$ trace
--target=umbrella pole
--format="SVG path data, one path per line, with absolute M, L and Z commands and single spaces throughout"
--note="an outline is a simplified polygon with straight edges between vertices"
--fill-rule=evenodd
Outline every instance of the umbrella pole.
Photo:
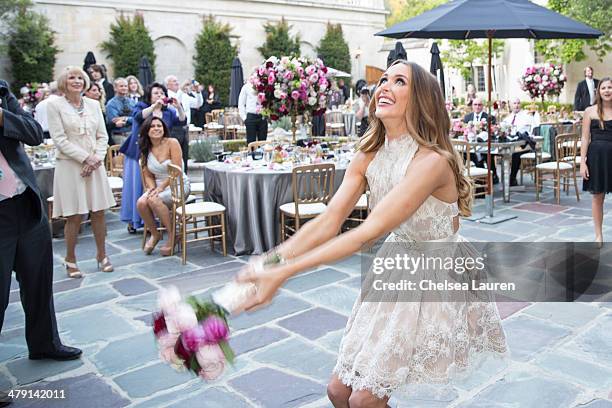
M 518 217 L 514 215 L 510 216 L 499 216 L 495 217 L 493 207 L 494 203 L 493 180 L 491 168 L 492 159 L 491 154 L 491 140 L 492 136 L 491 129 L 492 112 L 491 110 L 492 106 L 491 102 L 492 86 L 492 44 L 493 32 L 489 31 L 487 34 L 488 42 L 488 86 L 487 109 L 488 114 L 487 119 L 487 193 L 485 197 L 486 204 L 486 216 L 478 220 L 478 222 L 488 224 L 497 224 Z

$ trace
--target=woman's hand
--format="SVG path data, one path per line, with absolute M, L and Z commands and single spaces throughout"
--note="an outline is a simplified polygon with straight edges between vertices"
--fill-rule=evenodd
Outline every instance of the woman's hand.
M 96 156 L 93 154 L 91 154 L 91 155 L 87 157 L 83 163 L 84 164 L 89 166 L 93 168 L 93 169 L 97 169 L 101 164 L 102 163 L 100 159 Z
M 85 164 L 84 164 L 81 169 L 80 175 L 84 178 L 90 176 L 94 169 L 92 166 Z
M 240 283 L 252 283 L 256 285 L 257 289 L 255 295 L 240 307 L 247 311 L 251 311 L 269 304 L 280 287 L 287 280 L 286 265 L 268 266 L 263 270 L 257 270 L 255 264 L 259 261 L 252 261 L 241 269 L 235 280 Z
M 183 110 L 183 108 L 181 104 L 176 98 L 172 98 L 172 105 L 176 108 L 177 112 L 182 112 Z
M 580 173 L 582 177 L 584 180 L 588 180 L 589 178 L 589 171 L 586 162 L 586 158 L 581 162 L 580 167 Z
M 154 198 L 158 196 L 162 191 L 162 190 L 157 187 L 156 187 L 148 190 L 147 195 L 148 198 Z

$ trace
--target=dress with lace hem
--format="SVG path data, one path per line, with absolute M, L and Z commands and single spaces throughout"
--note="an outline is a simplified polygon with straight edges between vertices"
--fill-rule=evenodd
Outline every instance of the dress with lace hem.
M 361 296 L 356 300 L 343 335 L 334 372 L 341 382 L 355 390 L 366 390 L 380 398 L 390 397 L 392 393 L 409 395 L 412 387 L 418 384 L 439 384 L 450 385 L 468 375 L 483 361 L 496 357 L 507 358 L 507 345 L 499 314 L 493 297 L 489 293 L 476 299 L 467 294 L 449 301 L 442 297 L 432 302 L 429 294 L 417 290 L 412 301 L 401 301 L 392 294 L 380 301 L 362 301 L 367 294 L 362 291 Z M 450 242 L 454 256 L 475 256 L 477 252 L 474 247 L 454 231 L 454 219 L 458 214 L 457 203 L 447 203 L 430 195 L 413 215 L 394 230 L 376 254 L 377 258 L 395 257 L 398 247 L 410 252 L 412 243 L 433 242 Z M 418 148 L 418 144 L 409 135 L 386 143 L 381 147 L 368 167 L 366 175 L 370 189 L 370 207 L 375 207 L 393 187 L 401 181 Z M 371 269 L 364 277 L 365 281 L 372 279 L 373 273 Z

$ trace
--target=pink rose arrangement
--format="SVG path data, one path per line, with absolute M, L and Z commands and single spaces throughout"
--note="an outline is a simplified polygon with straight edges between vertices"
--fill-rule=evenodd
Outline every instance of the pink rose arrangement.
M 159 306 L 161 310 L 153 315 L 153 331 L 156 338 L 160 352 L 160 358 L 178 370 L 186 368 L 205 380 L 210 381 L 216 379 L 223 373 L 226 363 L 233 364 L 234 354 L 228 343 L 230 333 L 226 317 L 227 311 L 213 302 L 203 302 L 191 296 L 184 303 L 179 292 L 175 287 L 161 289 L 159 295 Z
M 532 99 L 539 98 L 543 99 L 545 95 L 554 96 L 559 95 L 561 92 L 567 79 L 563 71 L 563 66 L 550 64 L 537 65 L 526 68 L 524 73 L 519 80 L 522 90 L 528 93 Z
M 330 84 L 326 77 L 327 69 L 320 59 L 310 60 L 300 57 L 285 57 L 279 58 L 272 56 L 256 69 L 249 80 L 258 94 L 258 109 L 260 113 L 274 121 L 284 116 L 291 115 L 301 115 L 307 112 L 315 116 L 324 114 L 328 97 Z

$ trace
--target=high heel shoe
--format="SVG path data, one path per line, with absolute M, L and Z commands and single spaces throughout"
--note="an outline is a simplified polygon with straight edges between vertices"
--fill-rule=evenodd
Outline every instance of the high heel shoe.
M 98 270 L 102 271 L 103 272 L 113 272 L 114 268 L 109 259 L 106 255 L 102 260 L 97 260 L 97 264 Z
M 150 255 L 160 240 L 161 238 L 161 234 L 157 236 L 158 237 L 153 236 L 148 240 L 143 249 L 146 255 Z
M 599 237 L 599 240 L 596 236 L 595 240 L 596 246 L 599 250 L 600 249 L 603 247 L 603 238 Z
M 64 259 L 64 266 L 65 266 L 68 277 L 73 278 L 82 278 L 83 276 L 82 272 L 79 269 L 76 263 L 70 262 Z
M 173 247 L 160 247 L 160 254 L 165 257 L 173 255 L 172 254 Z

